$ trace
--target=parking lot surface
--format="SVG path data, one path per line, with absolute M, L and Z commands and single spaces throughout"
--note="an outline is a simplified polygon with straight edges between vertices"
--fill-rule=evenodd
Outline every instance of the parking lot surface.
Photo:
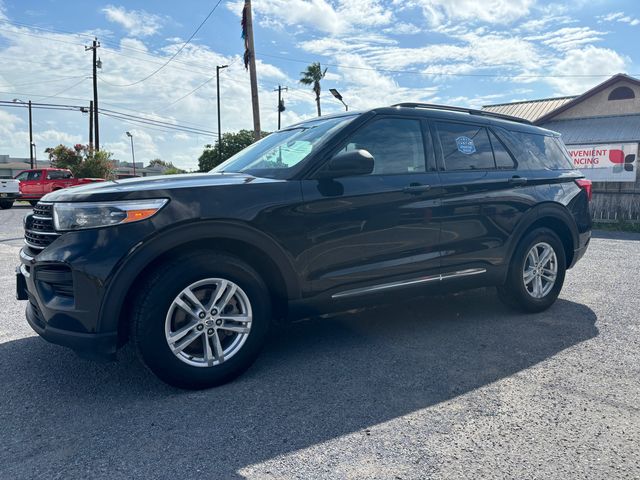
M 492 289 L 440 296 L 307 321 L 274 332 L 264 353 L 246 374 L 231 384 L 207 391 L 185 392 L 163 385 L 143 367 L 129 347 L 122 351 L 118 363 L 94 363 L 77 358 L 72 351 L 41 341 L 24 321 L 24 302 L 15 301 L 14 271 L 18 256 L 25 207 L 0 212 L 0 479 L 98 478 L 263 479 L 588 478 L 640 478 L 640 302 L 638 288 L 640 265 L 640 235 L 597 233 L 584 259 L 569 274 L 559 301 L 547 312 L 531 315 L 516 314 L 499 303 Z

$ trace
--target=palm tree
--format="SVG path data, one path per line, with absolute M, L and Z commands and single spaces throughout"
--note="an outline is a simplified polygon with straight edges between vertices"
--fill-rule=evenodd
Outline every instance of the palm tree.
M 323 72 L 319 62 L 315 62 L 308 66 L 306 70 L 300 73 L 301 74 L 300 83 L 307 85 L 313 85 L 312 89 L 316 96 L 316 100 L 318 116 L 321 116 L 320 96 L 321 92 L 321 87 L 320 82 L 324 77 L 326 73 L 327 67 Z

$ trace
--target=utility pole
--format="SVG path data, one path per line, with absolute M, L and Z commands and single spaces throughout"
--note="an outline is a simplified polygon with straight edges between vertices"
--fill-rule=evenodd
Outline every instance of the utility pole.
M 29 132 L 30 156 L 30 168 L 33 169 L 34 167 L 34 147 L 33 138 L 32 115 L 32 103 L 30 99 L 28 102 L 15 98 L 14 98 L 12 103 L 20 103 L 28 106 L 28 110 Z
M 98 101 L 97 78 L 97 68 L 101 68 L 101 63 L 99 59 L 97 59 L 97 50 L 100 46 L 100 44 L 97 40 L 97 38 L 93 39 L 92 46 L 85 47 L 85 51 L 92 50 L 93 52 L 93 108 L 94 121 L 95 133 L 95 150 L 98 151 L 99 149 L 99 131 L 98 108 Z
M 218 161 L 221 162 L 222 160 L 222 143 L 221 120 L 220 95 L 220 70 L 228 67 L 228 65 L 224 65 L 220 66 L 216 66 L 217 90 L 217 105 L 218 127 Z
M 282 129 L 281 128 L 281 114 L 285 109 L 284 103 L 282 99 L 282 91 L 288 91 L 288 87 L 283 87 L 279 85 L 277 90 L 273 90 L 278 92 L 278 103 L 277 107 L 278 115 L 278 130 Z
M 248 55 L 251 89 L 254 129 L 254 136 L 256 141 L 261 138 L 261 131 L 259 105 L 257 75 L 256 69 L 254 40 L 252 20 L 252 15 L 251 0 L 245 0 L 244 7 L 244 12 L 243 20 L 246 22 L 245 57 Z
M 133 176 L 136 177 L 136 168 L 135 157 L 134 144 L 133 135 L 128 131 L 127 130 L 126 135 L 130 138 L 131 144 L 132 157 L 133 165 Z
M 34 169 L 34 146 L 33 139 L 32 116 L 32 103 L 30 99 L 28 102 L 29 130 L 30 153 L 30 163 L 31 169 Z
M 89 148 L 90 152 L 93 152 L 94 145 L 93 144 L 93 112 L 94 106 L 93 101 L 90 101 L 89 108 Z

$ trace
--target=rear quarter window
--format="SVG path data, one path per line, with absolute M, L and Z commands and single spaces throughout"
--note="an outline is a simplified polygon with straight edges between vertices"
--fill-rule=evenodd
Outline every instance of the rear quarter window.
M 516 154 L 519 169 L 538 170 L 542 169 L 555 170 L 561 170 L 574 169 L 571 160 L 560 138 L 548 135 L 519 132 L 500 128 L 496 131 L 504 141 L 509 149 Z

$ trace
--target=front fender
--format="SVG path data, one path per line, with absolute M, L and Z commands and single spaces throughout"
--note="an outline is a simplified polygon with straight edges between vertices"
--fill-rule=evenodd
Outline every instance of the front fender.
M 243 242 L 263 252 L 277 265 L 284 281 L 288 299 L 295 299 L 301 296 L 300 283 L 291 258 L 274 239 L 263 232 L 241 222 L 211 220 L 194 222 L 174 226 L 156 234 L 152 237 L 137 244 L 122 258 L 106 283 L 107 288 L 100 309 L 98 324 L 98 331 L 116 331 L 118 325 L 121 308 L 140 273 L 166 252 L 197 240 L 227 240 Z

